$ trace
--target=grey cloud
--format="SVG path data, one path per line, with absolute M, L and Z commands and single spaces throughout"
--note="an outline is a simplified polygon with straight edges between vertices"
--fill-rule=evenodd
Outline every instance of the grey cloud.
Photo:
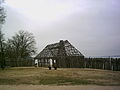
M 29 30 L 28 26 L 26 27 L 25 28 L 23 20 L 22 22 L 20 21 L 24 19 L 21 18 L 23 17 L 17 16 L 17 18 L 14 18 L 15 15 L 10 16 L 11 12 L 10 14 L 9 12 L 9 20 L 7 24 L 7 29 L 12 30 L 10 31 L 5 31 L 10 33 L 20 29 L 19 24 L 23 26 L 20 28 L 24 28 L 34 33 L 37 43 L 38 51 L 42 50 L 47 44 L 54 43 L 60 40 L 61 39 L 67 39 L 78 49 L 86 56 L 100 56 L 113 55 L 120 54 L 120 29 L 120 9 L 119 11 L 120 5 L 119 6 L 120 2 L 119 0 L 76 0 L 75 2 L 75 6 L 76 4 L 78 8 L 78 11 L 74 12 L 58 21 L 52 23 L 46 26 L 36 25 L 36 27 L 32 28 L 34 30 Z M 83 9 L 82 11 L 81 9 L 81 5 Z M 71 0 L 71 2 L 73 1 L 75 0 Z M 12 23 L 9 21 L 13 21 Z M 13 17 L 13 19 L 11 18 L 10 17 Z M 19 21 L 18 19 L 19 17 Z

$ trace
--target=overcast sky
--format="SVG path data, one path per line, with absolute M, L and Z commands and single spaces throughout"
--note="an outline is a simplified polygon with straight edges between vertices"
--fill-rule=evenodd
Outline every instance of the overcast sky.
M 34 34 L 36 40 L 38 53 L 39 52 L 48 44 L 54 43 L 57 42 L 62 39 L 65 40 L 69 40 L 72 44 L 74 46 L 79 50 L 81 51 L 81 53 L 88 57 L 91 56 L 103 56 L 116 55 L 120 55 L 120 0 L 6 0 L 6 3 L 4 4 L 7 14 L 6 22 L 3 28 L 5 35 L 10 38 L 12 36 L 17 32 L 20 30 L 26 30 Z

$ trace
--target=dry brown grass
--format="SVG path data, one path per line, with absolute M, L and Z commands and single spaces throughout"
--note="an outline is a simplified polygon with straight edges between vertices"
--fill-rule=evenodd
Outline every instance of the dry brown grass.
M 116 71 L 103 70 L 91 69 L 87 69 L 65 68 L 61 68 L 57 70 L 48 70 L 48 68 L 44 68 L 26 67 L 18 67 L 16 68 L 9 68 L 5 70 L 0 70 L 0 85 L 19 85 L 23 84 L 34 85 L 110 85 L 119 86 L 120 84 L 120 72 Z

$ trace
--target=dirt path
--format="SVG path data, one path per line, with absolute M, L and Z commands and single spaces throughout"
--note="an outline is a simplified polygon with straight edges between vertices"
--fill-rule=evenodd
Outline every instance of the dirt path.
M 85 85 L 75 86 L 51 86 L 37 85 L 0 85 L 0 90 L 120 90 L 120 86 L 99 86 L 91 85 L 87 85 L 83 86 Z

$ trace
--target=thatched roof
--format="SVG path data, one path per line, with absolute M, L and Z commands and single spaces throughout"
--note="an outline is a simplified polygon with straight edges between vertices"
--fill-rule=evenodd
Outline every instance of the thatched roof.
M 50 58 L 54 57 L 65 56 L 80 56 L 84 57 L 82 53 L 81 55 L 81 52 L 76 49 L 75 47 L 70 44 L 68 40 L 63 41 L 62 39 L 59 43 L 51 44 L 46 46 L 35 58 L 35 59 L 44 58 L 49 58 L 52 57 Z

